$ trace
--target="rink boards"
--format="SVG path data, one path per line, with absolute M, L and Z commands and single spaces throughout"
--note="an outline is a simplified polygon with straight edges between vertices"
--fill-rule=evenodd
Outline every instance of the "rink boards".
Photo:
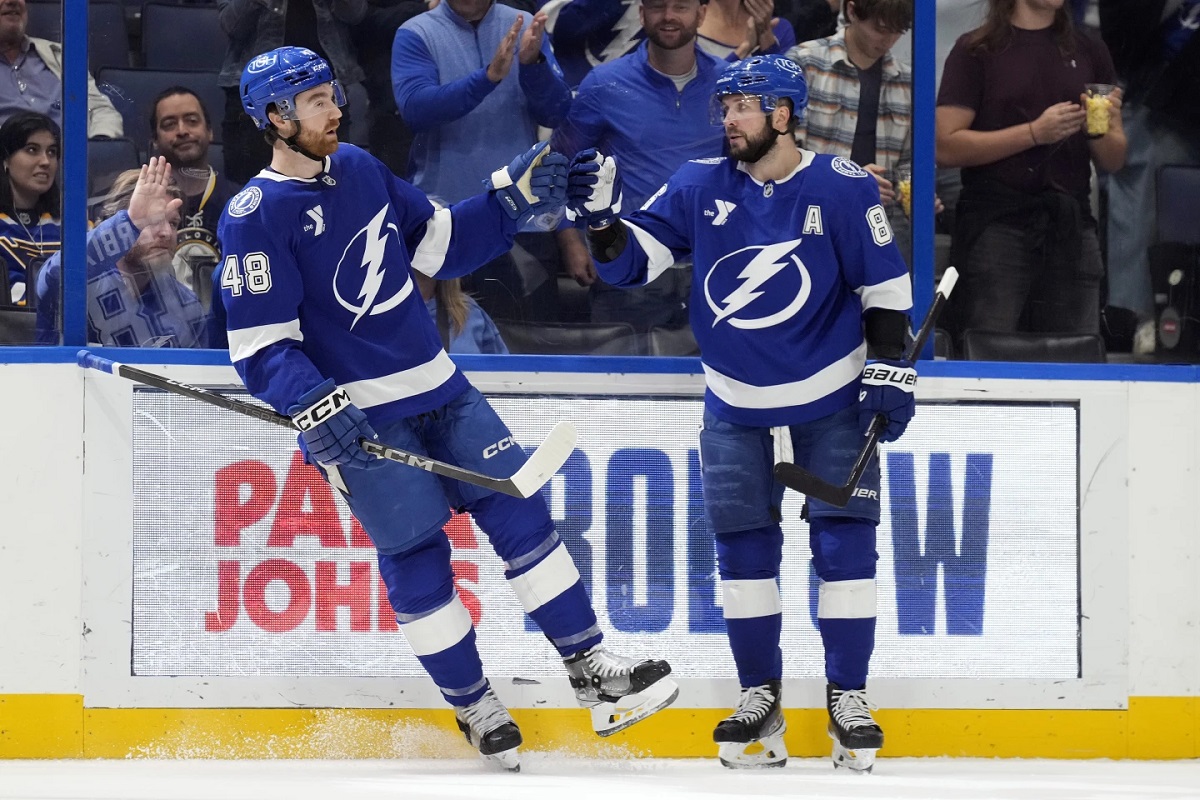
M 29 481 L 30 463 L 4 467 L 10 486 L 27 482 L 31 507 L 3 591 L 9 608 L 35 607 L 12 627 L 13 654 L 0 677 L 0 755 L 373 756 L 421 752 L 423 724 L 445 733 L 451 717 L 395 629 L 367 537 L 314 472 L 299 461 L 289 432 L 93 372 L 85 377 L 66 365 L 10 365 L 2 369 L 37 386 L 40 400 L 30 415 L 58 413 L 57 458 L 33 457 L 57 483 Z M 883 449 L 883 518 L 879 531 L 879 635 L 870 684 L 895 755 L 991 755 L 1189 757 L 1197 756 L 1197 546 L 1183 496 L 1194 494 L 1196 439 L 1194 382 L 1075 379 L 957 377 L 934 364 L 919 387 L 920 412 L 904 439 Z M 696 438 L 700 422 L 700 377 L 685 369 L 665 373 L 493 372 L 464 363 L 523 445 L 533 446 L 558 419 L 571 419 L 580 431 L 579 447 L 546 491 L 551 510 L 589 588 L 613 649 L 666 656 L 673 663 L 682 691 L 675 708 L 602 744 L 591 736 L 549 645 L 523 617 L 482 532 L 461 516 L 450 524 L 459 592 L 476 620 L 485 667 L 533 746 L 603 753 L 618 749 L 663 756 L 711 755 L 710 729 L 736 697 L 709 534 L 704 526 Z M 798 755 L 824 753 L 822 663 L 801 498 L 785 499 L 784 656 L 791 750 Z M 154 367 L 177 379 L 209 385 L 236 383 L 228 367 Z M 1166 744 L 1138 736 L 1183 714 L 1185 735 Z M 38 426 L 21 425 L 13 435 L 36 443 Z M 82 434 L 78 452 L 71 454 L 71 428 Z

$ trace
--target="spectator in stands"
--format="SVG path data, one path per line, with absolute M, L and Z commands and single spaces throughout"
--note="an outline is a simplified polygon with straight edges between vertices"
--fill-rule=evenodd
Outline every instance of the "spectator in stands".
M 364 73 L 356 58 L 350 31 L 351 27 L 362 20 L 367 10 L 367 0 L 217 0 L 221 27 L 229 39 L 229 46 L 217 81 L 226 91 L 226 111 L 222 124 L 222 137 L 226 175 L 237 184 L 245 183 L 270 162 L 271 149 L 244 110 L 239 93 L 241 74 L 249 59 L 284 45 L 307 47 L 328 61 L 344 90 L 364 79 Z M 350 109 L 348 105 L 342 108 L 341 126 L 345 129 L 350 123 Z
M 1111 51 L 1118 73 L 1127 86 L 1121 114 L 1129 143 L 1126 165 L 1109 177 L 1107 226 L 1109 306 L 1128 310 L 1136 319 L 1132 343 L 1133 353 L 1146 354 L 1155 350 L 1155 312 L 1147 253 L 1155 238 L 1155 182 L 1159 167 L 1169 164 L 1200 164 L 1200 97 L 1200 0 L 1101 0 L 1099 7 L 1102 34 Z
M 458 354 L 509 354 L 508 350 L 494 322 L 472 297 L 463 292 L 460 279 L 439 280 L 428 276 L 418 270 L 412 271 L 447 352 Z
M 19 112 L 33 111 L 46 115 L 61 127 L 62 121 L 62 44 L 44 39 L 27 36 L 28 11 L 24 0 L 0 0 L 0 54 L 7 69 L 0 69 L 4 76 L 0 81 L 0 123 Z M 122 118 L 109 99 L 98 88 L 89 74 L 88 83 L 88 137 L 93 138 L 115 138 L 123 135 Z
M 153 102 L 150 118 L 153 151 L 165 157 L 172 168 L 172 173 L 184 196 L 175 257 L 178 279 L 199 297 L 206 311 L 211 303 L 211 273 L 221 258 L 221 247 L 216 235 L 218 221 L 227 202 L 241 188 L 215 170 L 209 163 L 209 149 L 214 137 L 207 108 L 195 93 L 181 86 L 173 86 L 162 91 Z
M 1120 118 L 1121 90 L 1113 93 L 1108 132 L 1091 140 L 1086 136 L 1085 83 L 1113 83 L 1117 77 L 1105 44 L 1076 30 L 1064 0 L 989 0 L 987 19 L 981 27 L 959 39 L 947 59 L 936 108 L 936 152 L 940 165 L 962 168 L 963 191 L 958 203 L 952 261 L 962 276 L 950 303 L 961 329 L 1098 334 L 1102 261 L 1089 197 L 1091 164 L 1104 173 L 1122 168 L 1127 145 Z
M 798 121 L 796 136 L 800 147 L 820 153 L 841 156 L 857 163 L 874 176 L 890 216 L 899 249 L 911 265 L 911 227 L 897 199 L 896 177 L 912 172 L 912 72 L 910 66 L 895 56 L 892 48 L 913 23 L 913 0 L 849 0 L 846 7 L 847 25 L 828 38 L 805 42 L 790 50 L 787 55 L 804 69 L 808 90 L 808 109 Z
M 57 124 L 47 116 L 34 112 L 21 112 L 11 117 L 0 126 L 0 156 L 3 160 L 4 177 L 0 182 L 0 254 L 4 261 L 11 303 L 17 305 L 31 305 L 33 280 L 29 279 L 49 256 L 61 247 L 59 174 L 61 149 L 61 133 Z
M 87 301 L 88 343 L 110 346 L 172 347 L 206 347 L 206 315 L 195 295 L 176 279 L 172 263 L 183 195 L 171 178 L 171 168 L 164 158 L 157 156 L 139 170 L 124 171 L 115 181 L 103 208 L 104 218 L 87 235 Z M 61 250 L 52 255 L 37 276 L 37 341 L 42 344 L 58 344 L 60 336 L 59 314 L 62 276 Z
M 497 163 L 507 163 L 538 141 L 538 125 L 551 128 L 560 124 L 569 110 L 571 95 L 544 31 L 546 14 L 529 15 L 491 0 L 444 0 L 428 12 L 411 18 L 397 31 L 393 47 L 391 71 L 393 91 L 402 117 L 415 133 L 410 162 L 413 185 L 449 205 L 476 194 Z M 464 284 L 494 318 L 554 318 L 559 251 L 553 234 L 535 231 L 518 234 L 513 252 L 477 270 Z M 556 221 L 542 221 L 542 231 L 553 228 Z
M 642 0 L 638 8 L 645 41 L 632 53 L 596 67 L 582 82 L 567 119 L 556 131 L 552 141 L 555 150 L 571 155 L 591 147 L 617 158 L 624 176 L 623 206 L 635 210 L 656 192 L 678 168 L 691 159 L 720 156 L 723 150 L 723 131 L 712 123 L 711 108 L 717 78 L 726 62 L 701 50 L 695 39 L 708 5 L 702 0 Z M 669 269 L 647 286 L 620 290 L 601 281 L 581 236 L 573 230 L 574 246 L 564 248 L 564 267 L 580 285 L 590 286 L 593 322 L 626 322 L 641 330 L 653 327 L 681 327 L 688 324 L 690 269 Z
M 796 34 L 788 20 L 772 16 L 774 8 L 772 0 L 711 0 L 704 20 L 699 29 L 697 41 L 704 51 L 730 62 L 740 60 L 752 54 L 782 54 L 796 44 Z

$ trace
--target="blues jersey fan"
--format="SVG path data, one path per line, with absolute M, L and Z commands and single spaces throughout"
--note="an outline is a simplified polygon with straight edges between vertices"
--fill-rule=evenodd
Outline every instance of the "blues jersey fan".
M 785 56 L 755 56 L 727 67 L 718 79 L 715 99 L 731 156 L 687 162 L 642 209 L 620 217 L 620 170 L 613 158 L 588 150 L 574 158 L 569 174 L 569 207 L 587 223 L 589 245 L 601 277 L 617 286 L 641 285 L 690 255 L 694 265 L 691 325 L 700 346 L 706 381 L 704 421 L 700 441 L 706 519 L 715 539 L 729 640 L 742 689 L 736 711 L 713 731 L 722 764 L 731 767 L 783 766 L 787 758 L 783 742 L 780 571 L 783 538 L 780 524 L 783 487 L 771 477 L 775 458 L 792 460 L 826 480 L 840 484 L 848 475 L 875 412 L 887 415 L 886 442 L 899 437 L 913 414 L 913 365 L 892 359 L 865 371 L 868 342 L 885 358 L 900 359 L 909 327 L 911 285 L 873 178 L 853 162 L 797 149 L 791 133 L 808 97 L 801 69 Z M 819 577 L 818 624 L 825 650 L 829 728 L 836 765 L 869 770 L 884 739 L 865 691 L 875 627 L 876 528 L 880 512 L 880 472 L 875 459 L 847 508 L 838 508 L 809 497 L 806 504 L 813 563 Z
M 605 650 L 597 619 L 575 565 L 555 530 L 542 495 L 520 500 L 365 454 L 359 437 L 381 439 L 405 450 L 499 477 L 511 476 L 526 460 L 520 447 L 494 447 L 511 440 L 509 430 L 445 352 L 413 276 L 414 270 L 439 279 L 463 275 L 510 249 L 520 224 L 537 214 L 560 210 L 565 200 L 567 160 L 538 145 L 491 175 L 487 191 L 441 209 L 358 147 L 339 145 L 337 133 L 344 98 L 327 62 L 306 48 L 284 47 L 249 60 L 239 85 L 243 106 L 273 147 L 272 163 L 230 201 L 218 227 L 225 255 L 219 272 L 231 360 L 251 393 L 296 420 L 306 456 L 341 493 L 377 548 L 380 571 L 402 631 L 418 659 L 455 711 L 459 727 L 484 757 L 516 770 L 521 733 L 485 678 L 470 616 L 454 589 L 450 543 L 443 530 L 452 507 L 470 512 L 504 562 L 510 587 L 563 659 L 580 705 L 591 709 L 596 733 L 607 736 L 670 704 L 678 693 L 666 662 L 625 658 Z

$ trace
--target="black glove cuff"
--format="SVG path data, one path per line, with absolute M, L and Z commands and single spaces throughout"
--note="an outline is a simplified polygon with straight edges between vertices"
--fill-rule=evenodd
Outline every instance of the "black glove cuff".
M 909 328 L 909 317 L 903 312 L 886 309 L 873 309 L 867 312 L 865 320 L 865 337 L 876 358 L 895 360 L 902 358 L 904 351 Z
M 587 238 L 590 252 L 595 260 L 602 263 L 608 263 L 619 257 L 625 249 L 628 239 L 628 229 L 621 220 L 617 219 L 610 225 L 597 231 L 588 227 Z

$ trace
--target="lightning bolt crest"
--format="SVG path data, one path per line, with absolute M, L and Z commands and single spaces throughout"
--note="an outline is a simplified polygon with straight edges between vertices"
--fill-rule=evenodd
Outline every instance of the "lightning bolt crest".
M 713 327 L 747 306 L 764 293 L 758 289 L 779 272 L 789 265 L 788 261 L 782 259 L 798 245 L 800 239 L 764 246 L 737 276 L 743 282 L 720 302 L 725 307 L 718 310 L 713 322 Z
M 371 307 L 382 285 L 384 274 L 383 263 L 386 246 L 386 238 L 382 228 L 387 209 L 385 205 L 364 229 L 365 241 L 361 265 L 366 271 L 362 286 L 358 296 L 363 302 L 354 319 L 351 328 L 364 316 Z

